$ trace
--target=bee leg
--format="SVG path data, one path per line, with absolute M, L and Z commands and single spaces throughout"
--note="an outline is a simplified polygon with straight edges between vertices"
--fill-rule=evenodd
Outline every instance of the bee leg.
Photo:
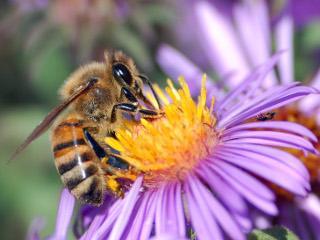
M 138 108 L 137 104 L 129 103 L 122 103 L 118 104 L 115 104 L 112 109 L 111 116 L 111 120 L 110 118 L 111 123 L 115 122 L 116 120 L 116 110 L 121 110 L 126 112 L 130 112 L 132 113 L 136 112 Z
M 146 109 L 141 109 L 137 110 L 142 114 L 144 118 L 157 118 L 161 117 L 164 113 L 163 112 L 159 112 L 154 110 Z
M 123 95 L 130 101 L 134 104 L 138 106 L 138 101 L 137 99 L 131 92 L 127 87 L 123 87 L 122 90 L 121 89 Z M 139 112 L 145 115 L 151 116 L 156 116 L 161 114 L 161 112 L 155 110 L 147 109 L 140 109 Z M 146 99 L 144 95 L 142 95 L 145 101 L 145 99 Z M 161 107 L 161 105 L 158 106 Z
M 162 105 L 160 99 L 158 95 L 155 91 L 152 84 L 151 83 L 148 78 L 149 77 L 147 77 L 143 75 L 139 75 L 139 76 L 143 81 L 147 83 L 151 90 L 157 102 L 159 109 L 163 108 L 162 107 Z M 142 95 L 142 91 L 141 94 L 143 97 L 144 98 L 146 99 L 143 94 Z
M 108 189 L 114 194 L 118 197 L 123 198 L 124 196 L 124 191 L 121 187 L 121 186 L 117 180 L 116 181 L 117 176 L 111 175 L 106 175 L 105 178 L 106 185 L 107 189 Z
M 129 101 L 133 103 L 138 104 L 138 100 L 137 99 L 134 95 L 130 90 L 130 89 L 124 86 L 125 87 L 122 87 L 121 91 L 121 95 L 125 96 Z
M 147 118 L 155 118 L 161 116 L 163 113 L 156 110 L 146 109 L 139 109 L 138 111 L 142 114 Z M 138 101 L 136 97 L 132 94 L 128 88 L 124 87 L 123 86 L 122 90 L 125 97 L 134 104 L 137 104 L 138 106 Z M 161 105 L 158 106 L 161 107 Z M 143 95 L 142 96 L 145 98 Z M 160 104 L 159 102 L 157 103 Z M 159 101 L 159 99 L 157 100 Z M 155 95 L 155 92 L 154 93 Z
M 85 128 L 83 129 L 84 135 L 85 137 L 91 147 L 99 159 L 101 159 L 105 157 L 106 156 L 106 152 L 105 151 L 99 144 L 92 136 L 89 132 L 87 128 Z
M 115 104 L 113 107 L 111 114 L 111 121 L 112 123 L 116 121 L 116 110 L 120 110 L 132 113 L 134 113 L 138 111 L 142 114 L 149 118 L 154 118 L 158 117 L 162 115 L 159 111 L 146 109 L 139 109 L 139 104 L 137 99 L 132 93 L 129 88 L 125 87 L 122 87 L 121 92 L 121 94 L 125 96 L 131 103 L 123 103 Z
M 112 110 L 111 117 L 111 123 L 115 122 L 116 120 L 116 110 L 120 110 L 132 113 L 134 113 L 138 111 L 140 113 L 146 118 L 158 118 L 162 116 L 163 114 L 163 112 L 155 111 L 157 110 L 143 109 L 138 109 L 138 106 L 132 103 L 122 103 L 114 105 L 114 106 Z
M 110 154 L 102 159 L 102 168 L 105 172 L 106 185 L 109 190 L 118 197 L 124 198 L 125 187 L 119 182 L 119 179 L 126 179 L 130 181 L 131 182 L 135 181 L 135 180 L 137 176 L 133 170 L 129 169 L 129 165 L 126 161 L 122 159 L 120 155 L 111 153 Z

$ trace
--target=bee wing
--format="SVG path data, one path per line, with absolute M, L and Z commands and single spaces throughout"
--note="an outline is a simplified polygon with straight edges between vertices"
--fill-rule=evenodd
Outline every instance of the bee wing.
M 50 127 L 53 122 L 59 115 L 61 113 L 77 98 L 81 95 L 85 93 L 87 91 L 97 82 L 97 78 L 92 78 L 86 85 L 81 87 L 66 100 L 52 110 L 41 122 L 31 133 L 26 139 L 16 150 L 12 155 L 9 161 L 13 160 L 16 156 L 26 148 L 31 142 L 37 138 L 42 134 Z

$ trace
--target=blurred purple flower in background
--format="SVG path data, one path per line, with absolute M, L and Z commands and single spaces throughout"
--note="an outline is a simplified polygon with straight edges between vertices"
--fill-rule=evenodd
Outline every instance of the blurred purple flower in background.
M 222 1 L 215 1 L 211 3 L 204 1 L 194 1 L 194 6 L 196 13 L 194 20 L 202 30 L 200 46 L 204 47 L 206 51 L 206 57 L 211 63 L 221 80 L 225 76 L 229 76 L 230 81 L 219 82 L 215 85 L 233 89 L 248 71 L 269 57 L 272 51 L 272 41 L 274 41 L 276 51 L 285 50 L 281 57 L 277 67 L 279 74 L 270 73 L 263 87 L 273 87 L 281 83 L 290 83 L 294 82 L 293 51 L 294 15 L 298 7 L 294 7 L 291 1 L 287 2 L 288 5 L 283 5 L 279 15 L 273 19 L 269 16 L 270 10 L 266 1 L 259 0 L 257 1 L 236 1 L 228 12 L 221 11 L 215 4 Z M 304 199 L 296 198 L 287 193 L 283 198 L 276 188 L 278 195 L 278 203 L 280 207 L 279 217 L 271 221 L 274 223 L 283 224 L 293 230 L 303 239 L 319 239 L 318 230 L 320 226 L 320 212 L 312 210 L 319 207 L 319 182 L 320 162 L 319 157 L 311 154 L 307 156 L 298 151 L 294 154 L 306 165 L 311 175 L 312 188 L 315 193 Z M 275 119 L 284 121 L 288 120 L 302 124 L 309 128 L 319 138 L 320 100 L 315 96 L 310 96 L 296 104 L 278 110 Z M 185 75 L 192 85 L 200 85 L 194 82 L 194 76 L 201 73 L 200 67 L 198 67 L 176 50 L 167 45 L 163 45 L 158 51 L 158 62 L 167 73 L 174 78 L 181 74 Z M 320 70 L 309 84 L 315 87 L 320 88 Z M 311 1 L 301 2 L 293 1 L 299 6 L 305 4 L 316 9 L 316 5 L 310 5 Z M 308 15 L 308 11 L 301 10 L 301 14 Z M 265 222 L 258 227 L 266 227 Z M 298 23 L 300 19 L 295 19 Z

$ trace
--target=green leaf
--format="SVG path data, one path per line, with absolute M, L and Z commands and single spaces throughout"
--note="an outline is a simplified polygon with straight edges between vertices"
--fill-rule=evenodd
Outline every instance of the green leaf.
M 248 236 L 248 240 L 299 240 L 299 238 L 292 232 L 288 229 L 284 227 L 280 226 L 276 226 L 274 227 L 262 230 L 254 229 Z

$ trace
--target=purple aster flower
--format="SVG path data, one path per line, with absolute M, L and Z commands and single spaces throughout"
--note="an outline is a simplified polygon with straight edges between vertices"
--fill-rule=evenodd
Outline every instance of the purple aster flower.
M 310 188 L 308 172 L 299 159 L 278 148 L 283 147 L 318 154 L 310 141 L 316 141 L 316 137 L 309 130 L 298 124 L 279 121 L 270 122 L 248 121 L 259 114 L 283 106 L 312 93 L 318 93 L 315 89 L 294 83 L 278 86 L 265 91 L 260 87 L 282 54 L 277 54 L 264 64 L 257 68 L 236 88 L 224 96 L 210 99 L 210 105 L 207 105 L 207 90 L 204 77 L 201 85 L 198 101 L 194 101 L 191 94 L 193 90 L 180 78 L 180 89 L 175 88 L 170 80 L 165 92 L 155 87 L 163 103 L 164 116 L 153 121 L 142 120 L 137 124 L 128 123 L 117 131 L 117 139 L 107 137 L 106 142 L 121 153 L 122 158 L 141 172 L 122 200 L 108 196 L 101 208 L 96 208 L 84 206 L 80 211 L 81 239 L 184 239 L 194 235 L 198 239 L 245 239 L 245 235 L 252 227 L 249 209 L 252 206 L 269 215 L 276 215 L 278 211 L 275 202 L 275 195 L 262 179 L 269 181 L 293 194 L 305 196 Z M 67 226 L 73 211 L 73 202 L 68 194 L 62 194 L 55 235 L 64 238 Z
M 294 83 L 293 68 L 293 19 L 289 7 L 284 8 L 272 26 L 266 1 L 237 1 L 233 6 L 231 15 L 217 10 L 217 5 L 202 1 L 195 2 L 194 6 L 198 14 L 195 19 L 202 28 L 204 37 L 202 42 L 206 48 L 211 50 L 207 55 L 211 55 L 212 65 L 220 77 L 229 72 L 237 72 L 236 77 L 230 78 L 231 82 L 218 83 L 217 86 L 222 85 L 233 89 L 242 75 L 265 59 L 269 57 L 271 52 L 271 43 L 273 38 L 277 50 L 286 50 L 280 58 L 278 65 L 279 78 L 277 79 L 273 73 L 269 75 L 264 86 L 275 86 L 279 83 Z M 314 200 L 319 194 L 319 156 L 311 154 L 307 155 L 300 151 L 290 151 L 307 167 L 311 177 L 313 193 L 305 199 L 297 199 L 292 195 L 280 188 L 273 188 L 277 196 L 277 203 L 280 207 L 279 218 L 271 220 L 275 223 L 283 224 L 293 230 L 303 239 L 310 239 L 319 237 L 315 226 L 320 226 L 320 215 L 317 211 L 313 211 L 314 207 L 320 200 Z M 312 95 L 303 99 L 297 104 L 287 106 L 276 111 L 275 120 L 292 121 L 303 125 L 310 129 L 319 139 L 319 113 L 320 105 L 319 98 Z M 182 54 L 164 44 L 159 51 L 158 60 L 163 69 L 170 75 L 185 74 L 191 85 L 199 86 L 199 82 L 194 82 L 193 75 L 198 74 L 202 71 Z M 319 88 L 320 78 L 320 71 L 309 84 L 314 87 Z M 263 219 L 263 225 L 260 224 L 262 216 L 258 213 L 258 227 L 265 227 L 271 223 Z M 312 227 L 303 228 L 310 223 L 312 218 Z M 311 204 L 307 204 L 309 198 L 313 199 Z M 187 71 L 179 66 L 187 66 Z M 231 60 L 234 55 L 237 62 Z M 229 49 L 229 54 L 223 55 Z M 227 38 L 232 38 L 227 41 L 223 40 Z M 173 65 L 178 61 L 178 66 Z M 212 1 L 216 3 L 221 1 Z

